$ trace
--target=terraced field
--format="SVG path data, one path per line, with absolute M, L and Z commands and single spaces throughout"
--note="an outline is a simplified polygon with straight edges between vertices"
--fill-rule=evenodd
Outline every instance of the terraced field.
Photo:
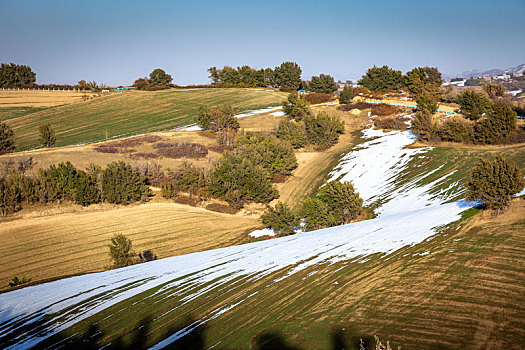
M 169 90 L 152 92 L 136 91 L 100 97 L 93 100 L 49 108 L 33 112 L 27 109 L 10 109 L 6 112 L 0 109 L 0 117 L 14 129 L 16 146 L 19 151 L 39 147 L 38 127 L 45 123 L 50 123 L 57 133 L 57 141 L 55 146 L 64 146 L 99 141 L 115 137 L 171 129 L 193 123 L 194 117 L 197 113 L 199 106 L 207 104 L 212 105 L 227 103 L 231 104 L 236 112 L 280 105 L 286 97 L 286 93 L 251 89 L 209 89 L 177 90 Z

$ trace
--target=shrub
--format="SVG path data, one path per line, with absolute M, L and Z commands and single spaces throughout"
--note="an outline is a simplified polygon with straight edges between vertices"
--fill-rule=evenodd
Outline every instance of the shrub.
M 73 200 L 77 175 L 77 170 L 69 161 L 60 163 L 56 166 L 52 165 L 47 169 L 39 169 L 38 176 L 40 180 L 47 190 L 50 200 Z
M 352 102 L 354 97 L 355 97 L 355 92 L 353 88 L 349 85 L 345 85 L 339 96 L 339 100 L 340 104 L 348 104 Z
M 209 193 L 216 197 L 223 197 L 232 207 L 240 209 L 244 203 L 250 201 L 262 203 L 267 203 L 277 197 L 278 193 L 271 183 L 271 177 L 269 171 L 260 165 L 256 165 L 252 160 L 240 154 L 227 152 L 223 155 L 219 165 L 211 172 L 208 188 Z
M 336 221 L 332 214 L 328 210 L 324 202 L 323 202 L 318 198 L 309 198 L 304 199 L 300 212 L 300 216 L 303 221 L 303 229 L 306 231 L 310 231 L 328 227 L 334 226 L 336 225 Z
M 432 115 L 427 112 L 418 111 L 414 120 L 413 120 L 411 129 L 414 134 L 418 134 L 421 139 L 427 141 L 432 141 L 435 137 L 435 126 L 432 119 Z
M 118 204 L 128 204 L 137 201 L 146 201 L 150 193 L 149 189 L 146 183 L 146 178 L 132 168 L 129 164 L 120 161 L 116 162 L 110 163 L 102 173 L 102 195 L 105 200 L 111 203 Z
M 224 104 L 223 105 L 211 107 L 205 106 L 201 106 L 197 115 L 196 120 L 197 125 L 204 129 L 212 129 L 213 131 L 236 130 L 239 128 L 239 124 L 237 120 L 234 115 L 233 109 L 230 105 Z
M 332 94 L 326 93 L 310 93 L 306 95 L 305 94 L 305 98 L 309 103 L 314 104 L 324 103 L 329 101 L 332 100 L 333 96 Z
M 407 125 L 403 120 L 395 118 L 389 117 L 391 118 L 378 119 L 374 119 L 374 125 L 378 128 L 383 129 L 402 130 L 406 130 L 408 126 Z
M 125 236 L 121 234 L 117 234 L 112 237 L 111 242 L 109 246 L 110 252 L 110 256 L 113 261 L 113 266 L 116 268 L 127 266 L 132 264 L 135 254 L 132 250 L 132 241 Z
M 495 104 L 487 117 L 483 118 L 477 122 L 474 130 L 475 134 L 475 138 L 478 143 L 487 144 L 491 144 L 502 143 L 507 136 L 516 128 L 516 114 L 510 107 L 497 104 Z
M 99 188 L 96 179 L 92 177 L 86 173 L 82 171 L 78 171 L 75 181 L 74 187 L 74 199 L 75 203 L 85 206 L 96 203 L 99 203 L 101 199 Z
M 140 253 L 139 254 L 139 258 L 142 262 L 146 262 L 155 260 L 157 259 L 157 255 L 152 251 L 154 250 L 147 249 Z
M 359 215 L 361 211 L 363 202 L 358 193 L 354 189 L 353 185 L 349 182 L 331 181 L 319 189 L 317 196 L 324 204 L 335 220 L 336 225 L 348 223 Z
M 266 227 L 272 229 L 276 234 L 281 235 L 289 235 L 294 233 L 296 228 L 299 224 L 299 220 L 296 214 L 285 204 L 279 202 L 274 208 L 268 207 L 265 213 L 261 216 L 262 222 Z
M 304 125 L 293 121 L 283 120 L 279 124 L 276 134 L 279 139 L 290 142 L 294 148 L 300 148 L 305 146 L 307 142 L 306 137 Z
M 2 122 L 1 124 L 0 122 L 0 154 L 11 152 L 15 150 L 14 136 L 14 132 L 13 131 L 6 123 Z
M 445 121 L 439 126 L 438 133 L 442 141 L 456 142 L 469 143 L 473 142 L 474 138 L 474 129 L 472 125 L 466 121 L 460 118 L 452 118 Z
M 476 92 L 472 90 L 465 90 L 460 96 L 459 102 L 461 107 L 461 111 L 467 119 L 476 120 L 482 117 L 485 113 L 489 111 L 492 104 L 490 100 L 485 94 Z
M 287 99 L 283 105 L 283 111 L 289 115 L 297 121 L 299 121 L 306 117 L 309 113 L 309 104 L 305 97 L 299 95 L 297 91 L 292 91 L 289 95 Z
M 171 182 L 165 182 L 161 184 L 161 193 L 162 197 L 170 199 L 176 196 L 177 192 L 176 186 Z
M 56 136 L 54 131 L 49 123 L 42 125 L 39 129 L 40 141 L 43 147 L 50 147 L 54 145 L 56 141 Z
M 438 108 L 438 103 L 436 99 L 430 95 L 421 95 L 416 98 L 417 106 L 417 107 L 420 111 L 427 112 L 433 114 L 437 112 Z
M 317 149 L 325 149 L 330 147 L 338 142 L 339 135 L 344 132 L 344 124 L 337 116 L 330 116 L 325 113 L 320 113 L 316 116 L 308 115 L 304 121 L 307 139 L 309 143 L 315 145 Z
M 15 212 L 19 210 L 20 206 L 19 199 L 11 183 L 4 178 L 0 178 L 0 213 L 2 216 L 6 216 Z
M 171 172 L 169 176 L 170 179 L 175 191 L 182 191 L 192 193 L 202 192 L 206 185 L 206 178 L 204 170 L 200 170 L 192 166 L 185 166 L 184 168 L 174 172 Z
M 105 153 L 110 153 L 112 154 L 119 153 L 119 149 L 115 147 L 108 144 L 103 144 L 105 145 L 99 145 L 93 148 L 96 152 Z
M 492 209 L 502 209 L 506 207 L 513 194 L 515 194 L 523 190 L 525 183 L 522 175 L 517 165 L 497 155 L 493 161 L 482 159 L 475 165 L 470 174 L 470 180 L 467 186 L 467 200 L 483 201 L 485 206 Z
M 402 110 L 398 107 L 391 105 L 380 103 L 382 104 L 370 104 L 371 112 L 372 115 L 383 116 L 385 116 L 400 113 Z
M 259 165 L 266 169 L 272 177 L 274 174 L 289 175 L 297 166 L 297 160 L 292 146 L 290 142 L 261 134 L 255 134 L 253 135 L 240 137 L 237 141 L 237 148 L 235 152 L 241 156 L 250 159 L 254 165 Z
M 12 287 L 14 287 L 22 285 L 30 282 L 31 280 L 31 278 L 26 278 L 25 276 L 21 279 L 20 279 L 16 276 L 9 282 L 9 286 Z

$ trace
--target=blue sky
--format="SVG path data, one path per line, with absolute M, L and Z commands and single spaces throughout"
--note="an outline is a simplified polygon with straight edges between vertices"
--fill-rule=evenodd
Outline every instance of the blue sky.
M 146 1 L 96 0 L 84 1 L 0 0 L 0 62 L 12 62 L 30 65 L 37 74 L 37 83 L 74 83 L 80 79 L 93 80 L 111 85 L 130 84 L 138 77 L 148 75 L 154 68 L 161 67 L 171 74 L 176 84 L 208 83 L 206 68 L 213 66 L 236 66 L 245 64 L 256 67 L 274 67 L 287 60 L 295 61 L 302 67 L 304 79 L 322 73 L 332 74 L 336 79 L 357 79 L 371 66 L 384 64 L 405 71 L 417 66 L 438 66 L 443 73 L 451 73 L 480 68 L 508 68 L 525 62 L 525 0 L 473 1 L 469 0 L 407 1 L 355 1 L 351 0 L 313 1 L 262 0 L 258 1 Z

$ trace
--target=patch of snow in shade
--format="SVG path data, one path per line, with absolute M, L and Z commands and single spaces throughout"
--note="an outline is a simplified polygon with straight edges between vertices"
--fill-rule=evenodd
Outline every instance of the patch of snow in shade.
M 275 112 L 269 113 L 270 115 L 274 115 L 272 116 L 278 117 L 286 115 L 287 114 L 283 111 L 279 111 Z
M 270 112 L 275 111 L 282 109 L 282 106 L 277 106 L 279 107 L 271 107 L 255 110 L 249 110 L 244 112 L 240 114 L 235 115 L 236 118 L 239 118 L 251 116 L 258 114 Z
M 176 130 L 183 131 L 196 131 L 203 130 L 202 128 L 195 124 L 191 125 L 189 125 Z

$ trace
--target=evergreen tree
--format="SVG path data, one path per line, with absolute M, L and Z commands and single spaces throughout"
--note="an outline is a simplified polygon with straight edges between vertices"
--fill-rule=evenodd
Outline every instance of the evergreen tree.
M 314 75 L 311 79 L 309 86 L 310 86 L 310 90 L 314 92 L 319 93 L 331 94 L 337 91 L 337 85 L 333 77 L 329 75 L 321 74 L 318 77 Z
M 300 148 L 305 146 L 307 142 L 304 126 L 302 123 L 286 120 L 284 120 L 279 123 L 276 135 L 279 139 L 290 142 L 294 148 Z
M 299 95 L 297 91 L 292 91 L 288 96 L 287 100 L 283 103 L 283 111 L 293 118 L 297 121 L 301 121 L 303 118 L 309 114 L 309 103 L 303 96 Z
M 319 189 L 317 196 L 326 206 L 327 210 L 331 213 L 337 225 L 345 224 L 358 217 L 362 208 L 363 201 L 355 190 L 351 182 L 331 181 Z
M 29 66 L 15 64 L 13 63 L 7 64 L 3 62 L 0 66 L 0 87 L 23 87 L 35 82 L 36 80 L 36 75 Z
M 508 106 L 498 104 L 494 104 L 488 115 L 477 122 L 474 129 L 476 142 L 484 144 L 494 144 L 502 142 L 508 134 L 516 128 L 516 112 L 514 111 Z
M 110 163 L 102 173 L 102 195 L 104 199 L 110 203 L 119 204 L 128 204 L 137 201 L 146 201 L 150 193 L 149 187 L 147 186 L 145 177 L 133 169 L 130 165 L 125 163 L 122 160 L 117 162 Z
M 14 132 L 13 131 L 6 123 L 2 122 L 1 124 L 0 122 L 0 154 L 11 152 L 15 150 L 14 136 Z
M 40 137 L 40 141 L 44 148 L 45 147 L 50 147 L 54 145 L 56 141 L 56 136 L 55 131 L 54 131 L 49 123 L 40 126 L 39 131 Z
M 492 104 L 489 98 L 485 94 L 476 92 L 472 90 L 466 90 L 460 95 L 459 102 L 461 107 L 461 111 L 467 119 L 476 120 L 480 118 L 487 112 L 490 110 Z
M 309 143 L 315 145 L 317 149 L 326 149 L 337 143 L 340 135 L 344 132 L 344 123 L 338 117 L 329 115 L 325 113 L 320 113 L 316 116 L 309 115 L 304 120 L 307 139 Z
M 149 83 L 152 85 L 167 85 L 171 84 L 172 80 L 173 80 L 172 77 L 163 70 L 159 68 L 157 68 L 150 73 L 149 79 Z
M 417 106 L 417 107 L 420 111 L 427 112 L 433 114 L 437 112 L 438 108 L 438 104 L 437 100 L 430 95 L 421 95 L 416 98 Z
M 298 90 L 301 84 L 301 75 L 302 71 L 298 64 L 294 62 L 283 62 L 279 67 L 275 67 L 274 72 L 274 77 L 276 85 L 283 91 L 287 91 Z
M 303 221 L 303 230 L 308 231 L 316 230 L 337 225 L 337 221 L 334 217 L 329 211 L 325 203 L 316 197 L 308 197 L 303 201 L 300 212 L 300 215 Z
M 482 159 L 474 166 L 470 174 L 470 180 L 467 186 L 467 200 L 482 201 L 488 209 L 502 209 L 507 206 L 509 201 L 513 195 L 523 190 L 525 183 L 522 175 L 518 167 L 515 163 L 510 162 L 497 155 L 493 161 Z
M 262 222 L 266 227 L 272 229 L 276 234 L 281 235 L 289 235 L 294 233 L 295 228 L 299 226 L 299 220 L 296 214 L 285 204 L 279 202 L 274 208 L 268 207 L 265 213 L 261 216 Z
M 352 102 L 354 97 L 355 97 L 355 93 L 354 88 L 348 85 L 345 85 L 339 96 L 339 102 L 342 104 L 348 104 Z
M 364 76 L 360 79 L 358 83 L 363 86 L 374 92 L 383 92 L 387 90 L 393 90 L 397 91 L 402 87 L 403 83 L 403 76 L 401 71 L 394 70 L 385 65 L 386 66 L 380 67 L 375 67 L 369 68 Z
M 78 171 L 75 181 L 74 190 L 74 202 L 83 206 L 89 206 L 90 204 L 99 203 L 101 199 L 98 185 L 96 179 L 95 179 L 86 173 L 82 171 Z
M 113 264 L 115 268 L 118 268 L 130 265 L 133 263 L 133 259 L 135 254 L 132 250 L 132 241 L 125 236 L 121 234 L 117 234 L 111 238 L 111 243 L 109 246 L 111 259 L 113 260 Z
M 431 113 L 418 111 L 415 118 L 412 123 L 411 129 L 414 134 L 418 134 L 421 139 L 426 141 L 430 141 L 434 138 L 436 129 L 432 120 L 432 116 Z
M 462 118 L 452 118 L 444 121 L 439 128 L 438 132 L 440 137 L 442 141 L 458 142 L 467 143 L 472 143 L 474 140 L 474 130 L 473 126 Z
M 442 78 L 441 74 L 437 68 L 433 67 L 417 67 L 406 73 L 404 80 L 404 85 L 406 85 L 409 91 L 414 94 L 419 95 L 423 94 L 426 95 L 435 96 L 439 95 L 442 82 Z

